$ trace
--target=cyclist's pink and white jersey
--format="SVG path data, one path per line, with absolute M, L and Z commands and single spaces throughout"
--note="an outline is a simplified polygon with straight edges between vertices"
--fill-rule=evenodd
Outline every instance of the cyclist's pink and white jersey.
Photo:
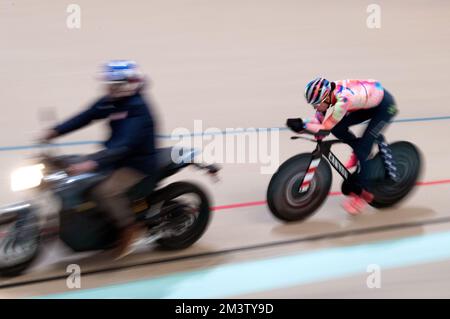
M 336 87 L 332 93 L 334 97 L 332 100 L 335 101 L 334 105 L 331 105 L 332 109 L 331 113 L 326 116 L 323 120 L 320 120 L 320 115 L 316 114 L 314 119 L 307 121 L 306 128 L 313 132 L 317 132 L 320 130 L 331 130 L 347 113 L 363 109 L 366 109 L 374 107 L 380 104 L 384 95 L 384 90 L 380 82 L 373 80 L 351 80 L 343 80 L 335 81 Z

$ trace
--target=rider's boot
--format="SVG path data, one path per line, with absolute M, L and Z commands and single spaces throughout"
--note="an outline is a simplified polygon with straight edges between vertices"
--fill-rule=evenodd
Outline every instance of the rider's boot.
M 357 166 L 358 162 L 358 159 L 355 153 L 353 152 L 350 157 L 349 159 L 345 165 L 346 168 L 348 169 L 352 169 L 352 168 Z
M 369 203 L 373 200 L 374 196 L 370 193 L 364 190 L 363 190 L 360 196 L 356 195 L 355 193 L 351 193 L 348 198 L 346 198 L 342 204 L 342 207 L 351 215 L 357 215 L 361 213 L 368 204 Z
M 365 190 L 363 190 L 360 196 L 365 202 L 369 204 L 373 201 L 374 197 L 375 196 L 371 193 Z
M 123 258 L 132 253 L 135 249 L 134 243 L 138 240 L 141 235 L 143 230 L 142 227 L 136 224 L 133 224 L 123 229 L 121 233 L 118 241 L 118 245 L 115 251 L 115 260 L 119 260 Z

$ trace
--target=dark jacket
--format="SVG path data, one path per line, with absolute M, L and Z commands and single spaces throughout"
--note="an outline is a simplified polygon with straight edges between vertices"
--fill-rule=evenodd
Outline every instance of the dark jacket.
M 91 121 L 95 120 L 108 118 L 111 131 L 109 139 L 103 143 L 105 149 L 97 153 L 91 155 L 90 159 L 95 160 L 98 164 L 100 168 L 109 168 L 114 169 L 126 166 L 136 169 L 146 174 L 151 174 L 155 172 L 156 166 L 154 123 L 152 114 L 149 107 L 139 92 L 138 94 L 116 100 L 111 100 L 107 97 L 103 97 L 83 112 L 59 125 L 54 128 L 60 135 L 66 134 L 73 131 L 88 125 Z

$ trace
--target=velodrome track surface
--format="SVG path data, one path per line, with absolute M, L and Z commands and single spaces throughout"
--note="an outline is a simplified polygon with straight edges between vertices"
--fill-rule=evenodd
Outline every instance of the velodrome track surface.
M 381 2 L 382 24 L 381 29 L 367 29 L 366 24 L 368 2 L 352 1 L 330 2 L 326 5 L 293 1 L 179 1 L 171 4 L 160 1 L 135 1 L 133 5 L 78 1 L 82 11 L 82 27 L 78 31 L 65 28 L 67 3 L 52 1 L 2 2 L 0 13 L 1 52 L 4 63 L 0 78 L 6 89 L 2 92 L 3 111 L 0 140 L 0 204 L 7 204 L 19 198 L 9 190 L 9 173 L 23 159 L 37 151 L 29 146 L 44 125 L 37 119 L 41 110 L 50 107 L 57 109 L 59 120 L 73 113 L 94 99 L 100 88 L 93 77 L 99 62 L 111 58 L 131 58 L 137 60 L 152 79 L 151 97 L 160 118 L 160 145 L 174 144 L 167 136 L 177 127 L 194 128 L 194 120 L 202 120 L 203 129 L 282 127 L 286 117 L 310 115 L 302 97 L 302 86 L 319 73 L 330 78 L 377 78 L 396 96 L 401 111 L 387 132 L 388 140 L 409 140 L 420 148 L 424 157 L 424 170 L 417 191 L 398 207 L 380 212 L 370 208 L 361 216 L 351 218 L 340 208 L 339 177 L 334 173 L 332 192 L 324 205 L 312 218 L 304 222 L 286 225 L 273 218 L 264 202 L 270 175 L 260 173 L 261 163 L 224 163 L 220 182 L 215 184 L 194 170 L 187 170 L 174 178 L 195 180 L 209 190 L 215 207 L 213 220 L 206 234 L 195 246 L 180 252 L 140 251 L 119 262 L 113 262 L 107 252 L 92 256 L 74 255 L 58 241 L 48 245 L 28 273 L 13 279 L 0 279 L 0 298 L 48 296 L 57 297 L 200 297 L 274 297 L 278 298 L 343 297 L 450 297 L 449 243 L 450 219 L 449 203 L 450 179 L 448 142 L 450 113 L 446 104 L 450 94 L 445 88 L 450 79 L 448 2 L 438 1 Z M 68 153 L 93 151 L 103 135 L 103 126 L 97 124 L 60 140 L 58 151 Z M 305 141 L 291 141 L 289 131 L 279 132 L 279 162 L 295 154 L 312 150 L 313 145 Z M 82 271 L 82 290 L 69 290 L 66 286 L 66 266 L 71 263 L 80 264 Z M 366 284 L 370 263 L 381 266 L 382 288 L 369 289 Z M 344 159 L 348 154 L 348 149 L 339 145 L 335 152 Z

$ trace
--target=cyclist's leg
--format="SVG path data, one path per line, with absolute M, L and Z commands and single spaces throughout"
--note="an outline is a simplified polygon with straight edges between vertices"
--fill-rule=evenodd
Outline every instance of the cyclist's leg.
M 381 103 L 377 107 L 373 108 L 375 112 L 361 138 L 357 142 L 354 149 L 361 166 L 360 181 L 362 187 L 366 188 L 368 184 L 367 173 L 368 159 L 374 143 L 381 133 L 387 126 L 392 118 L 397 114 L 397 109 L 394 98 L 392 96 L 389 92 L 385 90 L 384 97 Z
M 332 134 L 349 145 L 350 145 L 353 149 L 357 138 L 354 133 L 349 130 L 349 127 L 355 125 L 359 124 L 373 117 L 375 113 L 373 109 L 362 109 L 364 110 L 359 110 L 348 114 L 340 121 L 335 125 L 331 131 Z
M 354 150 L 357 143 L 357 138 L 354 133 L 349 130 L 349 127 L 353 125 L 359 124 L 373 117 L 374 113 L 373 109 L 366 109 L 362 110 L 359 110 L 348 114 L 332 129 L 332 133 L 338 138 L 349 145 Z M 351 169 L 358 164 L 358 159 L 354 151 L 353 152 L 348 160 L 345 164 L 346 169 Z

